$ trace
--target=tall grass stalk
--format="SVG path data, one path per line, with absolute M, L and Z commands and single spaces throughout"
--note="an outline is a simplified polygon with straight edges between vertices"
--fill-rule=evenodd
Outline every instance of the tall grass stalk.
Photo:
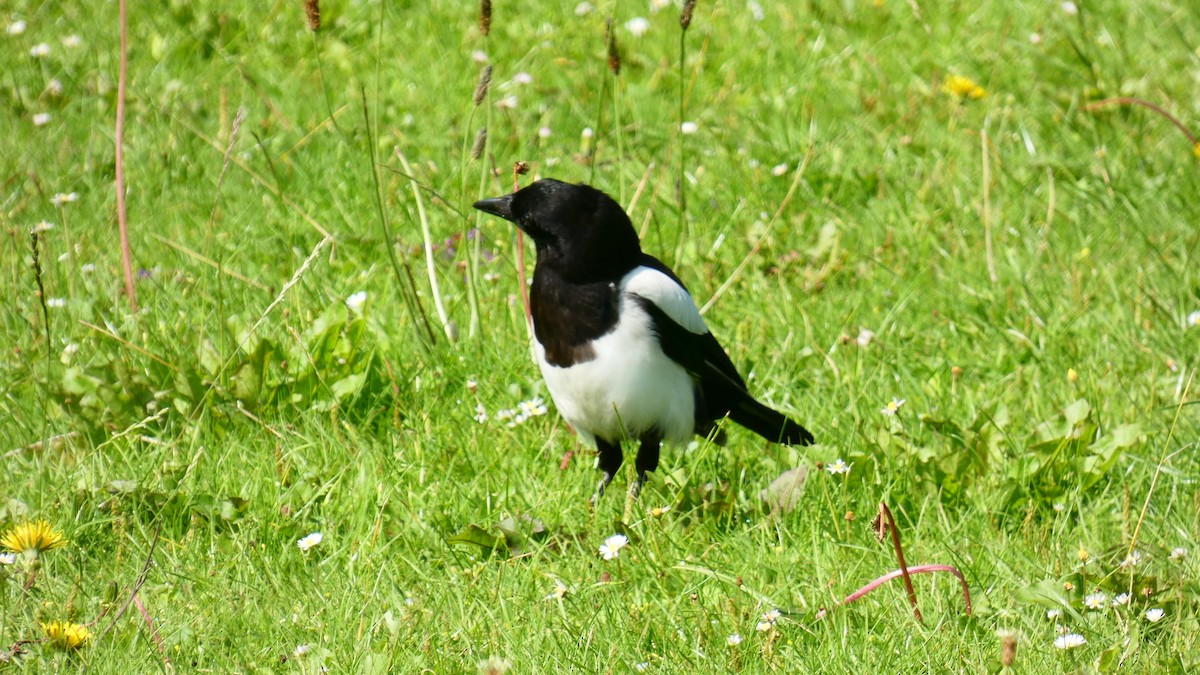
M 445 334 L 451 342 L 455 342 L 457 338 L 457 330 L 447 314 L 441 295 L 436 269 L 432 236 L 421 193 L 420 185 L 414 175 L 411 167 L 402 151 L 397 146 L 395 153 L 401 164 L 404 172 L 408 176 L 415 201 L 423 241 L 427 272 L 434 305 Z
M 464 131 L 460 161 L 460 197 L 463 204 L 468 201 L 467 188 L 467 175 L 469 162 L 473 159 L 480 161 L 480 177 L 476 195 L 477 199 L 485 197 L 487 170 L 488 163 L 484 160 L 491 124 L 490 87 L 493 74 L 493 66 L 487 65 L 482 69 L 472 97 L 472 104 Z M 463 244 L 468 252 L 467 281 L 469 312 L 468 337 L 473 338 L 479 330 L 479 312 L 478 289 L 479 263 L 482 253 L 482 245 L 479 236 L 482 214 L 476 211 L 472 219 L 464 219 Z M 482 128 L 473 133 L 475 114 L 482 104 L 485 109 L 485 122 Z M 469 234 L 473 227 L 476 234 L 474 241 L 470 241 Z M 485 25 L 482 12 L 480 26 Z M 490 27 L 490 14 L 486 24 Z
M 686 189 L 686 144 L 683 131 L 683 125 L 685 121 L 686 97 L 686 59 L 687 33 L 694 14 L 695 6 L 695 0 L 686 0 L 680 15 L 679 54 L 678 75 L 679 79 L 678 98 L 678 118 L 676 128 L 676 133 L 679 139 L 678 195 L 679 205 L 679 231 L 686 234 L 680 241 L 690 241 L 692 237 L 691 227 L 686 215 L 687 210 Z
M 436 343 L 436 337 L 421 305 L 411 267 L 407 260 L 401 261 L 395 251 L 396 243 L 385 211 L 375 155 L 375 136 L 371 131 L 371 123 L 367 103 L 365 90 L 361 91 L 364 119 L 367 130 L 367 143 L 374 198 L 385 245 L 394 274 L 398 284 L 402 301 L 418 335 L 418 342 L 427 354 Z
M 133 271 L 131 247 L 129 239 L 124 170 L 124 147 L 126 98 L 128 61 L 127 38 L 127 0 L 119 0 L 119 69 L 115 131 L 115 182 L 117 213 L 121 254 L 121 260 L 126 292 L 131 312 L 136 313 L 138 308 L 136 288 Z
M 318 75 L 326 107 L 328 118 L 336 130 L 340 133 L 332 108 L 331 100 L 326 82 L 321 54 L 321 48 L 318 37 L 321 27 L 319 0 L 305 0 L 305 11 L 309 30 L 312 37 L 313 53 L 317 63 Z

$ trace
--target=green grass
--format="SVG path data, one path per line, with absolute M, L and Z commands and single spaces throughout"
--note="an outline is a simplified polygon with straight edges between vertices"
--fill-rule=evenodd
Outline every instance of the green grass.
M 741 2 L 700 3 L 687 37 L 683 109 L 698 131 L 680 136 L 679 8 L 607 3 L 579 18 L 571 3 L 496 3 L 490 38 L 481 37 L 469 3 L 326 3 L 316 41 L 306 29 L 300 3 L 131 3 L 126 176 L 140 311 L 132 316 L 121 292 L 112 149 L 117 77 L 116 4 L 13 2 L 0 11 L 0 23 L 27 22 L 24 34 L 0 33 L 5 72 L 0 81 L 0 278 L 0 528 L 44 516 L 71 541 L 43 555 L 32 584 L 21 563 L 0 567 L 0 650 L 37 671 L 147 672 L 172 664 L 187 671 L 473 672 L 490 656 L 512 662 L 512 672 L 646 672 L 967 671 L 999 669 L 1001 630 L 1018 634 L 1017 670 L 1187 671 L 1199 666 L 1195 537 L 1200 530 L 1195 373 L 1200 332 L 1186 317 L 1200 308 L 1200 166 L 1185 135 L 1143 107 L 1084 108 L 1114 95 L 1148 99 L 1200 131 L 1200 37 L 1186 2 L 1088 3 L 1073 17 L 1054 3 L 765 3 L 762 22 Z M 705 316 L 758 395 L 812 428 L 821 444 L 809 449 L 774 448 L 731 426 L 728 446 L 667 451 L 629 522 L 621 525 L 623 476 L 595 511 L 586 504 L 597 479 L 588 451 L 559 466 L 576 441 L 553 411 L 515 426 L 473 420 L 545 394 L 527 345 L 510 226 L 469 212 L 474 198 L 508 192 L 517 159 L 541 175 L 594 183 L 628 204 L 648 250 L 674 267 L 703 304 L 750 258 Z M 917 623 L 897 582 L 819 620 L 816 614 L 897 564 L 867 526 L 882 500 L 897 514 L 909 564 L 952 563 L 968 577 L 976 612 L 967 617 L 952 576 L 915 578 L 924 624 Z M 371 187 L 372 141 L 388 220 L 438 342 L 425 349 L 391 262 Z M 403 151 L 422 186 L 444 304 L 461 337 L 449 344 L 433 312 L 415 200 L 394 149 Z M 771 515 L 758 495 L 783 471 L 811 467 L 796 509 Z M 91 642 L 70 652 L 43 641 L 39 621 L 95 621 Z M 467 275 L 473 244 L 442 245 L 479 224 L 479 331 L 471 336 Z M 474 524 L 494 538 L 507 517 L 518 532 L 512 550 L 446 542 Z M 54 223 L 39 247 L 50 317 L 47 345 L 28 231 L 42 219 Z M 987 96 L 961 102 L 941 89 L 948 74 L 972 77 Z M 481 49 L 496 70 L 488 100 L 472 107 Z M 623 69 L 608 71 L 603 19 L 614 15 Z M 1087 611 L 1084 596 L 1132 592 L 1129 608 Z M 598 546 L 618 530 L 632 540 L 616 560 L 601 560 Z M 1056 622 L 1087 638 L 1078 650 L 1054 649 Z M 679 142 L 685 142 L 687 213 L 677 212 Z M 787 612 L 771 633 L 754 630 L 761 614 L 777 606 Z M 142 570 L 145 614 L 123 606 Z M 485 123 L 489 146 L 481 161 L 464 153 Z M 245 111 L 228 166 L 222 161 L 238 109 Z M 854 466 L 844 477 L 817 468 L 840 457 Z M 368 294 L 361 319 L 344 304 L 358 290 Z M 637 38 L 623 24 L 641 14 L 652 26 Z M 305 553 L 295 543 L 313 531 L 325 540 Z M 570 589 L 561 601 L 545 599 L 558 579 Z M 880 412 L 894 397 L 907 400 L 894 418 Z M 1131 546 L 1144 556 L 1136 567 L 1120 567 Z M 55 207 L 50 196 L 71 191 L 79 201 Z M 865 348 L 852 341 L 865 328 L 877 335 Z M 985 186 L 981 131 L 989 142 Z

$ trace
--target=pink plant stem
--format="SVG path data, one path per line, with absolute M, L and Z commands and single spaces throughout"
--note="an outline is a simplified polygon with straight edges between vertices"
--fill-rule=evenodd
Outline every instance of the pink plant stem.
M 1084 109 L 1089 111 L 1109 105 L 1134 105 L 1146 108 L 1158 114 L 1168 120 L 1182 132 L 1195 147 L 1198 142 L 1196 136 L 1179 120 L 1160 106 L 1145 100 L 1132 97 L 1116 97 L 1101 100 L 1087 105 Z
M 969 588 L 964 576 L 958 569 L 952 566 L 939 564 L 926 564 L 907 568 L 908 574 L 915 574 L 939 572 L 949 572 L 959 579 L 962 589 L 966 614 L 971 615 L 973 611 L 969 592 Z M 863 597 L 887 582 L 903 576 L 903 570 L 894 570 L 872 581 L 845 598 L 839 605 L 848 605 Z
M 136 591 L 132 597 L 132 599 L 135 605 L 142 616 L 149 630 L 151 637 L 159 651 L 163 654 L 164 661 L 170 664 L 170 660 L 166 653 L 162 638 L 154 627 L 153 620 Z
M 912 606 L 915 617 L 919 622 L 924 622 L 917 603 L 917 598 L 903 553 L 898 531 L 892 514 L 885 503 L 880 503 L 881 514 L 886 520 L 899 566 L 899 571 L 903 579 L 910 603 Z

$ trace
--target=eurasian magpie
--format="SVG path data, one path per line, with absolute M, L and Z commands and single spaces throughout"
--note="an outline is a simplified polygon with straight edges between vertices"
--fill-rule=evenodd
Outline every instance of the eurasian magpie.
M 661 443 L 683 444 L 695 434 L 708 436 L 717 421 L 725 416 L 770 441 L 803 446 L 814 442 L 810 431 L 754 399 L 727 354 L 709 331 L 684 283 L 662 262 L 643 252 L 631 221 L 614 199 L 590 186 L 543 178 L 509 195 L 476 201 L 473 207 L 513 222 L 531 238 L 536 248 L 536 264 L 529 294 L 536 356 L 548 390 L 559 412 L 585 441 L 595 442 L 602 476 L 596 495 L 600 496 L 623 462 L 621 442 L 630 438 L 640 443 L 636 459 L 637 478 L 630 491 L 636 494 L 647 473 L 657 468 Z

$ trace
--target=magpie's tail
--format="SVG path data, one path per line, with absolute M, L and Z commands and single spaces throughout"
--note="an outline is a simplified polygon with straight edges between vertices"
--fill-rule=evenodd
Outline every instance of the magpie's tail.
M 747 394 L 740 398 L 736 405 L 729 412 L 730 419 L 769 441 L 789 445 L 810 445 L 814 443 L 814 437 L 807 429 L 774 410 L 767 407 Z

